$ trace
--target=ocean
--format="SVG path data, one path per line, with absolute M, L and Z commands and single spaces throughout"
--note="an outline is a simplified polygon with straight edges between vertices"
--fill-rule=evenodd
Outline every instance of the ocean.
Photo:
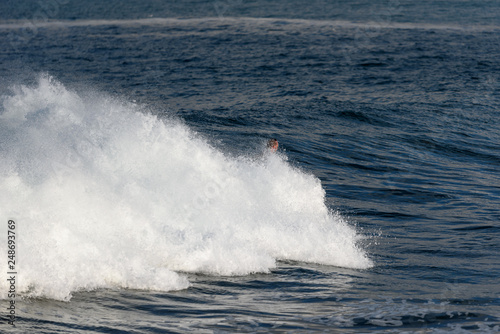
M 246 1 L 242 0 L 138 1 L 10 0 L 0 2 L 0 255 L 0 332 L 5 333 L 494 333 L 500 331 L 500 52 L 500 2 L 489 0 L 374 0 Z M 270 137 L 280 143 L 277 153 L 265 148 Z

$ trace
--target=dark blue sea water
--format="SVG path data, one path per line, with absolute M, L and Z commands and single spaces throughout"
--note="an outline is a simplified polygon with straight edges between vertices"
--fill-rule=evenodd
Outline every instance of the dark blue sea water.
M 0 212 L 1 230 L 0 331 L 7 333 L 238 333 L 264 332 L 295 333 L 491 333 L 500 331 L 500 2 L 487 0 L 413 1 L 404 0 L 302 1 L 137 1 L 1 1 L 0 6 Z M 16 298 L 10 297 L 7 237 L 9 219 L 16 223 Z M 274 137 L 281 143 L 277 153 L 267 152 L 265 142 Z M 15 326 L 8 325 L 10 301 L 15 301 Z

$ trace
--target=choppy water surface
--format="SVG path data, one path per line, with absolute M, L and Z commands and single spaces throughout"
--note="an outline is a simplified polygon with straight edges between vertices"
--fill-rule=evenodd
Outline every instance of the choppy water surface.
M 352 333 L 375 332 L 496 332 L 500 329 L 499 252 L 500 147 L 498 140 L 500 30 L 494 2 L 387 2 L 299 3 L 208 2 L 162 5 L 146 2 L 110 7 L 88 2 L 86 9 L 70 1 L 56 1 L 46 8 L 31 4 L 2 4 L 0 28 L 0 197 L 4 236 L 8 219 L 16 219 L 19 269 L 16 328 L 2 324 L 2 332 L 65 332 L 325 332 Z M 281 142 L 277 154 L 267 153 L 264 142 L 273 136 Z M 7 280 L 2 280 L 0 296 L 9 303 Z M 25 23 L 42 10 L 45 16 Z M 453 5 L 454 13 L 443 10 Z

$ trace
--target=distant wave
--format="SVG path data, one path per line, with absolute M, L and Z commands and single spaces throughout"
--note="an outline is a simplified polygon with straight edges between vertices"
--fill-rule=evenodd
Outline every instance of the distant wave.
M 406 23 L 387 21 L 354 22 L 342 20 L 319 20 L 303 19 L 269 18 L 233 17 L 209 17 L 205 18 L 155 18 L 133 19 L 120 19 L 70 20 L 53 20 L 41 21 L 19 20 L 12 20 L 0 22 L 0 29 L 28 29 L 47 28 L 70 27 L 93 26 L 104 26 L 108 25 L 121 26 L 146 25 L 185 25 L 213 23 L 225 24 L 229 23 L 240 24 L 281 24 L 285 23 L 291 25 L 304 26 L 315 25 L 337 27 L 355 28 L 372 29 L 376 28 L 385 29 L 429 30 L 448 30 L 471 31 L 496 31 L 500 30 L 500 26 L 496 25 L 488 25 L 472 24 L 468 25 L 446 24 L 418 23 Z
M 304 261 L 353 268 L 367 268 L 373 265 L 365 252 L 357 246 L 360 235 L 340 217 L 325 206 L 325 191 L 316 177 L 291 166 L 284 155 L 263 152 L 261 157 L 228 157 L 177 119 L 157 119 L 141 106 L 91 91 L 72 91 L 48 75 L 42 75 L 34 85 L 13 85 L 11 92 L 0 97 L 0 188 L 0 218 L 15 220 L 18 227 L 19 273 L 18 291 L 25 296 L 68 300 L 74 291 L 113 287 L 156 290 L 174 290 L 189 287 L 189 282 L 182 272 L 192 272 L 216 275 L 243 275 L 255 272 L 268 272 L 281 259 Z M 0 283 L 1 298 L 6 298 L 7 280 Z M 5 242 L 0 244 L 0 252 L 7 254 Z

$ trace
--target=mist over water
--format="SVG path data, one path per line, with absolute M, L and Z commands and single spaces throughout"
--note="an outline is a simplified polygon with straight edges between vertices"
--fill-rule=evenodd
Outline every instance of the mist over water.
M 190 285 L 183 272 L 204 273 L 214 275 L 244 275 L 256 272 L 266 272 L 275 267 L 277 259 L 320 263 L 353 268 L 368 268 L 373 264 L 365 252 L 357 246 L 358 236 L 354 228 L 326 207 L 324 191 L 317 177 L 289 165 L 285 154 L 270 154 L 263 147 L 258 155 L 236 156 L 226 155 L 177 119 L 167 117 L 160 119 L 150 114 L 144 107 L 90 90 L 84 92 L 72 91 L 49 75 L 41 75 L 35 85 L 13 85 L 11 93 L 2 96 L 1 123 L 1 201 L 19 225 L 20 245 L 19 261 L 22 265 L 18 288 L 22 295 L 68 300 L 75 291 L 107 287 L 159 290 L 184 289 Z

